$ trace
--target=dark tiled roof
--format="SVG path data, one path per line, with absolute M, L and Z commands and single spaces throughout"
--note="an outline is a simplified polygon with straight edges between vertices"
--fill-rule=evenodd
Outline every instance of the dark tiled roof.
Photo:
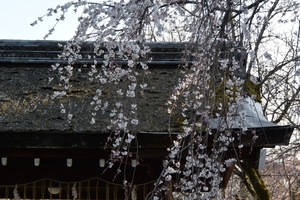
M 66 44 L 66 41 L 60 41 L 38 40 L 0 40 L 0 63 L 53 63 L 58 62 L 57 56 L 59 54 L 62 52 L 62 47 L 59 47 L 58 44 Z M 185 44 L 181 43 L 162 42 L 158 43 L 146 43 L 150 47 L 152 51 L 150 55 L 152 58 L 151 64 L 158 64 L 162 65 L 169 64 L 178 64 L 182 63 L 181 58 L 182 50 Z M 93 42 L 87 42 L 82 45 L 81 49 L 82 59 L 76 61 L 76 63 L 89 63 L 94 62 L 94 59 L 88 59 L 88 55 L 93 55 L 92 46 L 93 48 Z M 102 57 L 98 57 L 96 61 L 100 62 L 104 59 Z M 58 61 L 63 62 L 65 61 Z

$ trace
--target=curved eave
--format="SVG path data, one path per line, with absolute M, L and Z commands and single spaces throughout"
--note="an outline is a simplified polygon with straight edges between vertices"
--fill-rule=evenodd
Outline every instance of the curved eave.
M 71 132 L 51 131 L 13 132 L 0 132 L 1 139 L 0 144 L 0 148 L 22 148 L 26 147 L 35 148 L 69 148 L 73 149 L 82 148 L 103 148 L 107 140 L 109 134 L 104 132 Z M 295 126 L 280 126 L 260 128 L 252 128 L 248 130 L 243 134 L 237 135 L 242 131 L 238 129 L 230 130 L 235 138 L 235 146 L 239 145 L 239 138 L 240 136 L 245 147 L 249 146 L 260 147 L 273 147 L 277 145 L 288 145 Z M 177 133 L 161 132 L 140 132 L 138 136 L 139 138 L 139 147 L 144 148 L 166 148 L 170 146 Z M 259 138 L 253 140 L 253 130 Z M 213 130 L 214 133 L 216 130 Z

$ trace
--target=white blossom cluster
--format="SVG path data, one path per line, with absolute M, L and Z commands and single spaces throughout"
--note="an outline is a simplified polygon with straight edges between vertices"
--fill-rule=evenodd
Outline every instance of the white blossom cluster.
M 13 195 L 15 200 L 20 200 L 20 198 L 18 190 L 18 186 L 16 184 L 15 187 L 13 191 Z
M 166 186 L 169 181 L 175 182 L 173 195 L 179 197 L 181 193 L 185 198 L 192 199 L 204 199 L 221 198 L 219 190 L 223 180 L 222 175 L 225 171 L 227 167 L 231 167 L 236 161 L 236 158 L 231 158 L 225 159 L 227 152 L 232 146 L 235 139 L 230 129 L 235 123 L 237 112 L 237 105 L 244 105 L 244 93 L 243 88 L 244 82 L 243 78 L 235 75 L 236 71 L 240 70 L 241 66 L 240 61 L 235 59 L 233 55 L 234 48 L 224 57 L 216 61 L 213 56 L 215 53 L 220 51 L 219 46 L 214 46 L 206 42 L 210 41 L 211 37 L 216 37 L 219 43 L 228 42 L 222 38 L 218 38 L 217 34 L 214 30 L 218 31 L 220 13 L 217 13 L 201 20 L 203 25 L 208 25 L 213 32 L 207 33 L 202 33 L 209 38 L 203 38 L 199 37 L 195 45 L 187 46 L 188 50 L 184 51 L 185 60 L 192 59 L 192 65 L 185 63 L 182 72 L 183 76 L 174 90 L 168 102 L 169 106 L 168 111 L 171 115 L 181 109 L 182 125 L 182 132 L 177 136 L 177 140 L 173 142 L 173 146 L 169 148 L 169 161 L 156 185 L 157 193 L 152 194 L 153 199 L 160 198 L 160 192 L 169 190 Z M 218 117 L 226 115 L 225 120 L 221 122 L 218 130 L 212 130 L 209 121 L 214 115 Z M 247 130 L 243 123 L 239 123 L 241 132 Z M 241 120 L 245 119 L 245 111 L 240 111 Z M 179 179 L 172 180 L 177 176 L 172 176 L 173 173 L 180 174 Z M 213 138 L 213 144 L 208 145 L 208 138 Z M 182 155 L 185 155 L 185 163 L 180 162 Z M 198 30 L 200 36 L 202 31 L 208 31 L 204 28 Z M 219 6 L 217 2 L 215 6 Z M 217 89 L 221 87 L 225 89 Z M 187 151 L 187 155 L 183 154 Z
M 60 78 L 60 85 L 63 91 L 55 91 L 52 98 L 65 96 L 71 87 L 70 81 L 74 74 L 74 62 L 83 58 L 81 54 L 81 43 L 93 39 L 93 46 L 92 50 L 86 59 L 90 60 L 90 64 L 83 64 L 83 67 L 89 67 L 88 74 L 88 79 L 92 82 L 96 82 L 99 86 L 90 104 L 92 108 L 90 124 L 93 125 L 97 123 L 97 116 L 105 114 L 109 111 L 110 122 L 106 129 L 112 132 L 111 136 L 108 138 L 107 145 L 112 145 L 113 148 L 109 164 L 111 168 L 115 162 L 120 161 L 130 154 L 129 149 L 130 144 L 135 137 L 136 131 L 135 127 L 139 124 L 136 99 L 137 97 L 137 90 L 146 88 L 148 84 L 144 83 L 138 84 L 137 78 L 142 72 L 138 72 L 138 68 L 146 71 L 148 69 L 147 62 L 147 56 L 150 51 L 149 47 L 143 44 L 144 38 L 138 34 L 134 34 L 142 31 L 142 27 L 138 20 L 133 20 L 137 17 L 140 18 L 144 14 L 136 9 L 134 4 L 122 2 L 118 3 L 87 3 L 83 1 L 69 3 L 54 9 L 49 9 L 48 16 L 62 11 L 62 17 L 58 20 L 63 20 L 65 12 L 72 6 L 76 9 L 80 6 L 85 6 L 82 17 L 79 18 L 79 26 L 73 39 L 65 44 L 58 44 L 64 51 L 57 57 L 68 64 L 57 63 L 52 65 L 52 71 L 58 71 Z M 104 91 L 109 93 L 116 92 L 117 97 L 114 102 L 103 101 L 102 97 Z M 73 118 L 73 114 L 69 112 L 68 117 L 69 122 Z M 67 113 L 63 105 L 61 105 L 61 113 Z M 91 34 L 87 34 L 88 30 L 93 30 Z M 137 12 L 130 12 L 135 9 Z M 78 72 L 83 72 L 79 68 Z M 114 87 L 116 91 L 111 91 Z M 144 5 L 138 5 L 139 7 Z
M 71 193 L 73 197 L 73 200 L 76 200 L 78 197 L 78 193 L 76 187 L 76 182 L 75 182 L 72 187 L 71 189 Z

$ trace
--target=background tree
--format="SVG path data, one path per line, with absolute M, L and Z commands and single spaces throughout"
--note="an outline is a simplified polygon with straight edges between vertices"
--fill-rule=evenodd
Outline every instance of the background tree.
M 297 152 L 291 150 L 284 156 L 280 155 L 280 152 L 284 151 L 281 147 L 274 152 L 274 153 L 269 155 L 268 158 L 265 169 L 261 173 L 270 191 L 270 193 L 273 198 L 286 199 L 299 199 L 299 170 L 299 161 L 297 157 Z

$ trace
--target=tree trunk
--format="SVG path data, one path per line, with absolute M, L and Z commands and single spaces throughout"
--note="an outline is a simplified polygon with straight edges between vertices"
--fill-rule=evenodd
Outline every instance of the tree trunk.
M 241 161 L 241 167 L 243 171 L 242 173 L 244 173 L 244 177 L 241 178 L 245 181 L 245 185 L 249 185 L 249 180 L 255 192 L 255 195 L 258 200 L 269 200 L 271 199 L 269 191 L 263 180 L 260 175 L 259 170 L 252 166 L 251 165 L 250 163 L 254 163 L 252 162 L 243 161 L 242 163 Z M 252 194 L 253 196 L 253 193 Z

